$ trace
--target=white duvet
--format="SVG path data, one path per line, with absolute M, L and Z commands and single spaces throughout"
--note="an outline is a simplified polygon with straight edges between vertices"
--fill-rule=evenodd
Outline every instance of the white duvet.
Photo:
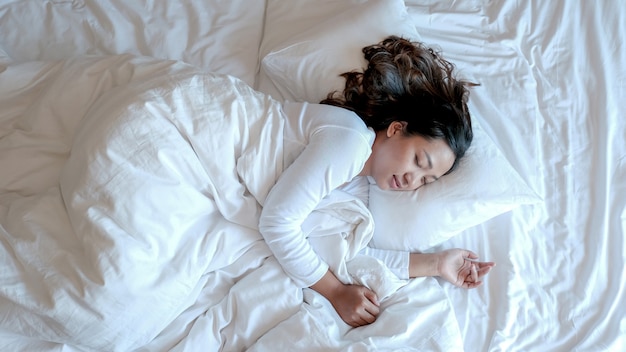
M 357 254 L 367 243 L 373 230 L 369 213 L 360 201 L 338 190 L 325 199 L 304 226 L 311 242 L 343 282 L 366 284 L 382 297 L 382 313 L 375 324 L 355 329 L 343 323 L 327 301 L 313 291 L 296 288 L 274 259 L 256 229 L 261 202 L 281 172 L 282 144 L 272 137 L 282 131 L 281 104 L 252 90 L 236 78 L 205 73 L 177 62 L 125 56 L 91 57 L 48 63 L 38 62 L 8 66 L 0 75 L 0 164 L 0 267 L 0 347 L 27 350 L 240 350 L 399 350 L 462 350 L 459 329 L 448 301 L 435 279 L 400 281 L 376 259 Z

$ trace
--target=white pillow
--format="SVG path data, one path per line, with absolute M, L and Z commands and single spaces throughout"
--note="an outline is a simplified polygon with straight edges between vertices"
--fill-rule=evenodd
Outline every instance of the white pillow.
M 522 205 L 536 203 L 541 200 L 525 183 L 476 120 L 473 118 L 474 139 L 464 158 L 460 162 L 457 169 L 433 183 L 414 191 L 384 191 L 375 185 L 370 185 L 369 206 L 374 219 L 375 229 L 370 246 L 377 248 L 422 252 L 442 243 L 462 231 Z
M 395 35 L 416 41 L 420 38 L 410 18 L 403 0 L 322 0 L 298 0 L 294 1 L 270 0 L 267 6 L 267 19 L 260 51 L 262 58 L 258 84 L 255 88 L 280 100 L 318 102 L 325 98 L 330 91 L 343 89 L 345 81 L 339 74 L 350 71 L 362 69 L 367 65 L 362 52 L 363 47 L 377 43 L 389 35 Z

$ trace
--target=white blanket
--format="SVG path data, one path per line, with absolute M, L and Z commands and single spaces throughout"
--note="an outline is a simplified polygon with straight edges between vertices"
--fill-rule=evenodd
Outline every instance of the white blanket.
M 370 240 L 372 225 L 369 213 L 361 202 L 347 194 L 334 191 L 303 226 L 313 244 L 343 282 L 369 285 L 382 299 L 383 313 L 375 324 L 354 330 L 348 327 L 321 296 L 306 288 L 305 294 L 291 282 L 269 252 L 257 230 L 260 204 L 282 170 L 282 144 L 274 137 L 282 132 L 281 104 L 255 92 L 235 78 L 205 73 L 180 63 L 123 56 L 85 58 L 53 63 L 34 63 L 9 66 L 0 76 L 0 90 L 3 107 L 0 149 L 0 169 L 0 266 L 0 346 L 39 350 L 58 348 L 85 350 L 227 350 L 296 348 L 352 350 L 392 348 L 450 350 L 462 345 L 451 307 L 435 280 L 414 280 L 407 286 L 377 260 L 356 254 Z M 411 288 L 420 285 L 420 295 Z

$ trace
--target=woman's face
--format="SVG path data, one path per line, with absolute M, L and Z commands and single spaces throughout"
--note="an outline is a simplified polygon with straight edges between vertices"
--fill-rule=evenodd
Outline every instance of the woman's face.
M 443 139 L 433 139 L 429 140 L 421 136 L 405 135 L 404 130 L 405 122 L 393 122 L 386 130 L 378 132 L 372 148 L 372 152 L 361 174 L 373 177 L 380 189 L 399 190 L 414 190 L 424 185 L 435 181 L 446 173 L 453 165 L 455 158 L 453 151 Z

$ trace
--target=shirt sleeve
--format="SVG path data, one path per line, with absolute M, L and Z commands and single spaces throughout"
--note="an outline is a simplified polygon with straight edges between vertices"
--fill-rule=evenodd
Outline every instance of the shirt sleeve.
M 380 260 L 400 279 L 409 279 L 409 259 L 410 253 L 406 251 L 379 249 L 367 246 L 361 250 L 360 254 L 371 256 Z
M 319 128 L 311 133 L 307 144 L 301 153 L 279 178 L 265 200 L 259 223 L 259 230 L 273 253 L 287 274 L 301 287 L 309 287 L 321 279 L 328 269 L 328 265 L 322 261 L 315 252 L 302 231 L 301 226 L 304 221 L 326 195 L 358 174 L 362 169 L 371 151 L 371 144 L 366 135 L 357 129 L 339 125 Z
M 407 251 L 380 249 L 367 246 L 360 251 L 360 254 L 374 257 L 382 262 L 400 279 L 409 279 L 409 267 L 410 253 Z M 368 176 L 366 177 L 356 177 L 349 183 L 342 187 L 343 190 L 359 198 L 365 204 L 369 206 L 369 185 L 375 182 Z

